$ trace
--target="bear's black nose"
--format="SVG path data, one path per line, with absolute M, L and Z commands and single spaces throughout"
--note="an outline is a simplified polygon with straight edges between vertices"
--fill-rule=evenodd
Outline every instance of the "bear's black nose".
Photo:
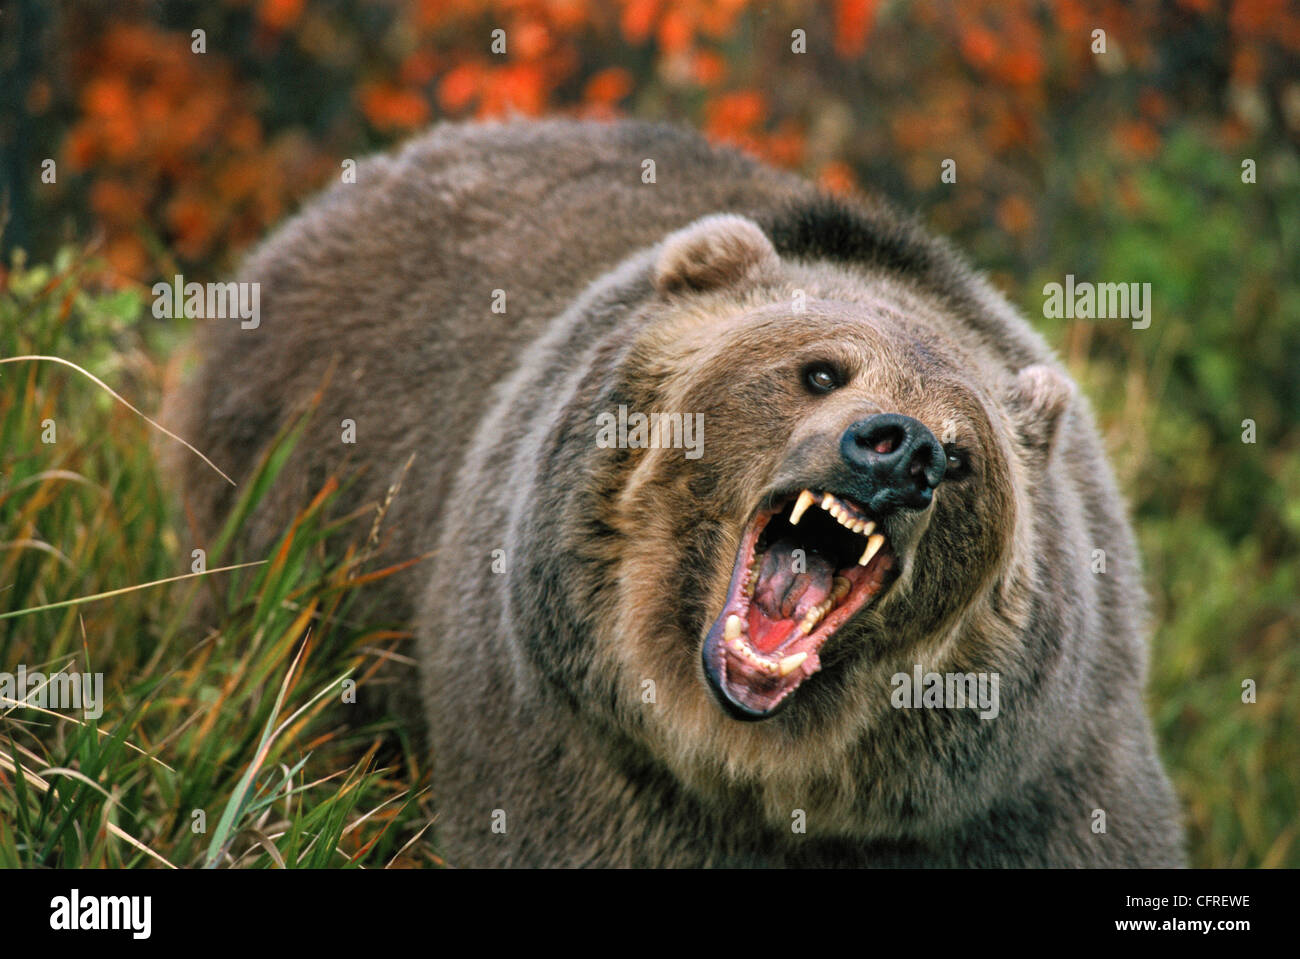
M 871 495 L 866 505 L 880 513 L 899 508 L 921 509 L 930 503 L 933 490 L 943 478 L 946 462 L 944 451 L 929 429 L 916 419 L 895 413 L 873 415 L 853 423 L 842 436 L 840 447 L 843 459 L 859 478 L 870 485 Z

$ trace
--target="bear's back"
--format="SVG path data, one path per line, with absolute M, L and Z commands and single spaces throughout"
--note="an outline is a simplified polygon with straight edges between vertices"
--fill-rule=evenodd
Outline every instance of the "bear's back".
M 309 203 L 247 258 L 236 278 L 260 286 L 260 326 L 242 330 L 237 320 L 201 319 L 195 342 L 201 361 L 194 381 L 168 397 L 165 419 L 242 485 L 249 480 L 268 442 L 325 385 L 316 411 L 278 481 L 247 522 L 240 542 L 247 558 L 263 556 L 328 477 L 365 466 L 359 481 L 343 494 L 340 510 L 382 500 L 411 454 L 416 454 L 385 524 L 393 561 L 425 552 L 456 466 L 494 387 L 516 364 L 525 349 L 589 282 L 628 254 L 703 215 L 720 210 L 763 210 L 812 192 L 809 186 L 676 127 L 636 122 L 602 123 L 555 121 L 439 126 L 395 152 L 366 159 L 356 169 L 356 183 L 339 183 Z M 166 451 L 198 530 L 209 546 L 239 494 L 190 455 Z M 405 619 L 413 584 L 399 577 L 386 586 L 387 619 Z M 341 442 L 341 422 L 356 422 L 356 444 Z

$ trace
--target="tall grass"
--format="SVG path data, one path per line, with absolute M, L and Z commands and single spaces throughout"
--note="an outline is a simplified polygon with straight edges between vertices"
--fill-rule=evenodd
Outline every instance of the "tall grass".
M 347 613 L 365 582 L 381 577 L 355 548 L 332 554 L 326 547 L 326 512 L 339 486 L 332 478 L 290 527 L 270 557 L 232 558 L 222 572 L 224 545 L 268 483 L 295 437 L 290 431 L 240 495 L 240 504 L 200 576 L 175 533 L 172 508 L 155 460 L 156 430 L 85 376 L 50 360 L 0 364 L 0 671 L 101 672 L 105 676 L 102 717 L 0 703 L 0 866 L 377 867 L 437 863 L 429 843 L 416 840 L 430 824 L 429 796 L 423 766 L 393 723 L 359 720 L 348 689 L 372 676 L 378 664 L 373 648 L 403 639 L 353 623 Z M 139 331 L 140 298 L 132 292 L 95 292 L 86 286 L 87 265 L 66 252 L 51 266 L 29 267 L 17 259 L 0 285 L 0 359 L 34 354 L 62 357 L 96 373 L 146 409 L 155 407 L 162 373 Z M 200 590 L 206 590 L 224 623 L 219 631 L 200 632 L 188 614 Z

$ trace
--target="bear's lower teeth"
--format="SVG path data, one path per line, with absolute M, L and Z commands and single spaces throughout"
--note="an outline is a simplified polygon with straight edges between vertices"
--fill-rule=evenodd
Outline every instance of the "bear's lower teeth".
M 724 638 L 729 641 L 733 641 L 742 635 L 744 630 L 743 621 L 739 615 L 732 614 L 728 616 L 725 626 Z
M 779 664 L 779 672 L 782 677 L 787 676 L 800 666 L 808 657 L 808 652 L 798 652 L 782 659 Z
M 725 628 L 725 638 L 733 650 L 745 657 L 747 661 L 769 673 L 775 673 L 782 677 L 786 677 L 799 668 L 808 657 L 808 653 L 803 651 L 792 654 L 777 660 L 760 655 L 745 642 L 743 636 L 743 620 L 737 615 L 733 614 L 728 617 Z
M 800 624 L 800 630 L 805 635 L 811 634 L 821 620 L 829 610 L 833 604 L 833 600 L 828 600 L 810 609 Z

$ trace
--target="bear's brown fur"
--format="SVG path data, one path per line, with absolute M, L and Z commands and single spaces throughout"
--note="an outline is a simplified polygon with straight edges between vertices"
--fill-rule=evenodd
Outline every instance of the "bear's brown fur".
M 187 438 L 240 480 L 267 442 L 333 369 L 308 432 L 245 532 L 249 550 L 265 550 L 329 473 L 365 466 L 342 506 L 379 501 L 415 454 L 386 518 L 388 556 L 434 555 L 388 585 L 379 616 L 412 621 L 419 638 L 422 695 L 434 757 L 440 846 L 449 863 L 468 865 L 1168 865 L 1182 862 L 1179 818 L 1144 715 L 1144 603 L 1134 542 L 1086 405 L 1037 334 L 946 246 L 881 205 L 827 199 L 802 182 L 668 126 L 555 122 L 439 127 L 319 198 L 251 257 L 238 278 L 263 284 L 260 328 L 208 321 L 197 382 L 172 398 Z M 767 719 L 746 723 L 722 706 L 736 674 L 720 644 L 741 537 L 755 513 L 804 489 L 854 491 L 838 445 L 849 424 L 885 411 L 913 417 L 942 441 L 950 465 L 929 506 L 876 517 L 888 543 L 879 592 L 791 674 L 796 685 Z M 997 674 L 1001 711 L 989 720 L 970 709 L 894 709 L 892 676 L 924 672 Z M 620 409 L 703 416 L 703 446 L 697 459 L 677 448 L 607 448 L 596 440 L 600 417 Z M 233 502 L 230 488 L 182 458 L 183 492 L 207 535 L 219 526 Z M 809 390 L 809 369 L 833 369 L 834 389 Z M 339 422 L 356 421 L 357 445 L 340 444 Z M 1106 551 L 1104 575 L 1089 567 L 1095 549 Z

